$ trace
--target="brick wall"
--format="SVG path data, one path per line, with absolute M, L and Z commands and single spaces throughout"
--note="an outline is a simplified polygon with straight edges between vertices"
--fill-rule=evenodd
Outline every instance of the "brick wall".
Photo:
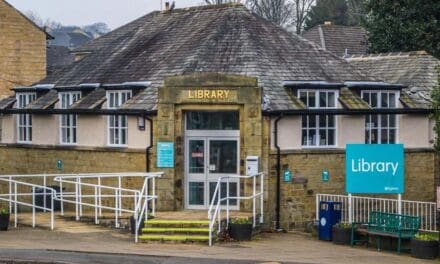
M 9 90 L 14 86 L 29 85 L 45 77 L 46 73 L 46 34 L 25 18 L 16 10 L 2 0 L 0 2 L 0 99 L 13 93 Z

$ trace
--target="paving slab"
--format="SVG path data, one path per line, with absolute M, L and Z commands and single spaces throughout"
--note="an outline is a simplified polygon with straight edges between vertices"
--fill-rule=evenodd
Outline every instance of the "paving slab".
M 44 229 L 35 229 L 25 226 L 13 228 L 6 232 L 0 232 L 0 249 L 23 249 L 97 253 L 126 254 L 153 256 L 165 256 L 221 260 L 244 260 L 266 262 L 326 263 L 391 263 L 433 263 L 429 261 L 415 259 L 406 254 L 398 255 L 394 251 L 380 252 L 371 248 L 342 246 L 335 245 L 329 242 L 319 241 L 312 237 L 296 233 L 264 233 L 254 240 L 248 242 L 218 243 L 211 247 L 201 244 L 134 243 L 133 237 L 125 232 L 94 225 L 70 221 L 64 221 L 57 219 L 56 230 L 52 231 Z

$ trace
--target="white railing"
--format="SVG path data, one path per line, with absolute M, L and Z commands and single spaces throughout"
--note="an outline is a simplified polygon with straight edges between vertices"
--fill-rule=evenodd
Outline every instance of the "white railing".
M 4 175 L 0 176 L 0 180 L 9 184 L 9 193 L 0 195 L 1 200 L 9 202 L 11 213 L 13 203 L 15 208 L 14 213 L 17 220 L 17 204 L 32 207 L 33 213 L 33 224 L 35 221 L 35 209 L 40 209 L 51 212 L 51 225 L 53 230 L 53 217 L 54 211 L 53 206 L 55 200 L 60 201 L 60 205 L 61 215 L 64 215 L 64 203 L 75 204 L 75 210 L 76 220 L 80 220 L 80 218 L 83 214 L 83 206 L 94 208 L 95 220 L 95 224 L 99 223 L 98 216 L 102 217 L 102 209 L 114 211 L 115 215 L 115 227 L 119 228 L 119 218 L 123 213 L 130 213 L 134 215 L 136 225 L 135 236 L 135 241 L 138 242 L 138 230 L 143 220 L 144 216 L 148 216 L 149 206 L 151 204 L 152 215 L 155 215 L 157 197 L 156 192 L 156 178 L 163 176 L 162 172 L 151 173 L 135 172 L 128 173 L 98 173 L 76 174 L 46 174 L 24 175 Z M 141 189 L 131 189 L 122 187 L 122 179 L 126 177 L 139 177 L 144 178 Z M 43 195 L 44 207 L 36 206 L 34 197 L 32 204 L 28 203 L 18 202 L 16 197 L 27 196 Z M 43 185 L 32 184 L 12 179 L 30 178 L 34 181 L 39 179 L 43 179 Z M 52 188 L 46 186 L 50 177 L 59 184 L 60 191 L 58 192 Z M 31 186 L 34 190 L 30 193 L 17 189 L 17 187 L 13 188 L 14 185 L 21 184 L 27 186 Z M 48 191 L 51 195 L 51 208 L 46 208 L 46 194 Z M 74 188 L 75 192 L 65 192 L 63 186 L 70 185 Z M 114 204 L 103 205 L 102 198 L 112 199 Z M 117 186 L 111 186 L 108 182 L 113 178 L 117 180 Z M 124 204 L 129 204 L 132 202 L 124 203 L 122 199 L 128 199 L 132 201 L 133 206 L 128 206 L 124 207 Z M 44 191 L 40 194 L 35 194 L 35 188 L 42 188 Z M 93 202 L 88 202 L 88 200 L 93 200 Z
M 316 197 L 316 219 L 319 220 L 319 201 L 329 201 L 340 202 L 342 203 L 341 222 L 351 223 L 352 222 L 368 222 L 369 213 L 372 211 L 379 211 L 383 212 L 410 215 L 421 217 L 421 231 L 428 231 L 432 232 L 437 231 L 436 206 L 436 203 L 432 202 L 417 201 L 413 201 L 397 199 L 391 199 L 368 197 L 364 197 L 349 195 L 317 194 Z
M 18 223 L 18 205 L 29 207 L 32 209 L 32 227 L 35 228 L 36 224 L 36 208 L 45 211 L 49 211 L 51 215 L 50 218 L 50 229 L 53 230 L 54 228 L 54 201 L 56 193 L 52 188 L 47 187 L 15 180 L 13 180 L 9 178 L 0 178 L 0 182 L 5 182 L 9 184 L 9 194 L 0 194 L 0 200 L 4 201 L 9 203 L 9 212 L 14 214 L 14 227 L 17 227 Z M 41 206 L 36 205 L 36 196 L 43 196 L 44 204 Z M 48 191 L 50 193 L 51 201 L 50 207 L 47 207 L 45 200 Z M 18 199 L 22 197 L 32 197 L 32 202 L 21 201 Z M 45 190 L 43 193 L 36 193 L 36 188 Z M 19 190 L 19 188 L 28 190 L 21 192 Z
M 230 200 L 236 200 L 237 204 L 241 200 L 248 200 L 252 199 L 252 207 L 253 227 L 257 226 L 256 225 L 256 216 L 257 198 L 259 197 L 260 212 L 259 223 L 263 223 L 264 215 L 264 210 L 263 206 L 264 202 L 264 174 L 261 173 L 249 176 L 242 176 L 232 175 L 219 177 L 217 183 L 209 208 L 208 212 L 209 226 L 209 246 L 212 246 L 212 236 L 214 225 L 217 220 L 218 226 L 217 233 L 221 233 L 221 227 L 222 221 L 221 216 L 221 212 L 223 205 L 225 205 L 226 215 L 226 229 L 229 225 L 230 207 Z M 252 179 L 252 196 L 240 196 L 239 187 L 237 185 L 237 190 L 238 196 L 230 196 L 230 184 L 231 180 L 237 180 L 246 179 Z M 222 183 L 226 183 L 226 196 L 222 197 L 222 192 L 221 187 Z M 257 193 L 257 178 L 260 177 L 260 189 Z

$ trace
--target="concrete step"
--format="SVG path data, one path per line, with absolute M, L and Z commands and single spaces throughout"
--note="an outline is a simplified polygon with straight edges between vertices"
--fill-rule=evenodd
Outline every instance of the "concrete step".
M 186 228 L 166 227 L 148 227 L 142 229 L 142 234 L 177 234 L 198 235 L 208 235 L 209 233 L 209 228 Z
M 145 227 L 154 227 L 173 228 L 208 228 L 209 226 L 209 221 L 207 220 L 171 220 L 155 219 L 151 219 L 147 221 L 145 221 Z
M 143 235 L 139 236 L 139 240 L 144 242 L 153 241 L 174 242 L 207 242 L 209 241 L 209 237 L 207 234 L 206 236 L 200 235 L 156 235 L 146 234 L 148 235 Z

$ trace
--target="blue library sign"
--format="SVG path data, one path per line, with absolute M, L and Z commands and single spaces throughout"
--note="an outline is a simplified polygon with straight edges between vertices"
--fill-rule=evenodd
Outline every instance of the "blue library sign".
M 160 168 L 174 168 L 174 143 L 172 142 L 158 142 L 157 147 L 157 167 Z
M 346 144 L 346 193 L 390 194 L 402 194 L 404 191 L 404 148 L 402 144 Z

